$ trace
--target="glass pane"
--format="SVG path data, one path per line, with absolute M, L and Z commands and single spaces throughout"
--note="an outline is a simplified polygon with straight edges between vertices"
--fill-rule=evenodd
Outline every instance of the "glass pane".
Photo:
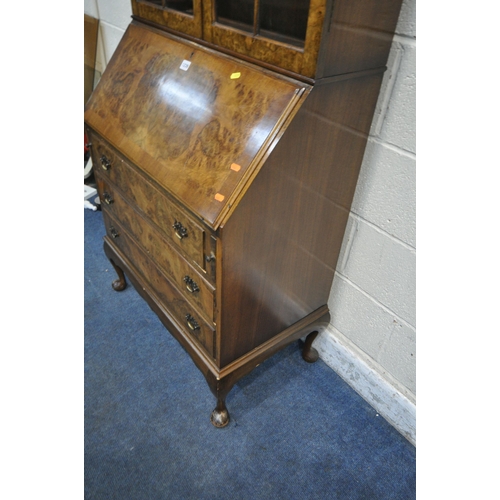
M 216 16 L 217 22 L 253 33 L 254 15 L 254 0 L 216 0 Z
M 156 5 L 160 7 L 166 7 L 170 9 L 192 14 L 193 12 L 193 0 L 138 0 L 145 3 L 150 3 Z
M 192 14 L 193 10 L 193 0 L 165 0 L 165 7 L 179 11 Z
M 310 0 L 260 0 L 260 35 L 296 45 L 303 46 L 305 39 Z

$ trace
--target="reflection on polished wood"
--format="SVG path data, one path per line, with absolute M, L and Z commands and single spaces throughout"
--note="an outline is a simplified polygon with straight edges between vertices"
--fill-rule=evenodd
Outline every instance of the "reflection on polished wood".
M 172 201 L 170 197 L 149 180 L 142 175 L 140 170 L 136 169 L 116 152 L 94 133 L 90 132 L 89 136 L 92 140 L 94 152 L 98 158 L 102 158 L 103 153 L 110 160 L 105 171 L 97 169 L 100 175 L 96 178 L 98 186 L 103 192 L 107 189 L 112 191 L 112 186 L 118 186 L 122 194 L 139 209 L 143 212 L 147 219 L 157 227 L 166 239 L 195 262 L 203 271 L 208 267 L 203 253 L 209 253 L 209 249 L 204 247 L 205 236 L 203 227 Z M 186 231 L 188 238 L 177 238 L 175 227 L 176 223 L 181 225 Z
M 178 326 L 183 331 L 184 335 L 188 335 L 205 350 L 210 357 L 214 357 L 214 328 L 200 316 L 182 296 L 178 289 L 162 272 L 156 264 L 128 235 L 126 231 L 121 230 L 118 238 L 114 238 L 111 233 L 111 227 L 120 228 L 116 220 L 112 219 L 107 213 L 103 212 L 105 222 L 109 239 L 122 255 L 121 260 L 128 259 L 128 267 L 140 280 L 149 284 L 151 291 L 162 305 L 167 308 Z M 191 329 L 186 318 L 188 314 L 192 317 L 196 317 L 198 326 L 196 330 Z M 113 259 L 112 263 L 117 261 Z
M 154 22 L 166 28 L 195 37 L 202 38 L 202 0 L 193 0 L 189 2 L 192 6 L 192 13 L 189 5 L 182 5 L 187 3 L 182 1 L 177 9 L 173 6 L 171 1 L 167 2 L 167 8 L 162 4 L 163 0 L 159 0 L 155 6 L 152 2 L 141 0 L 131 0 L 132 6 L 132 11 L 135 16 Z
M 329 323 L 328 299 L 383 75 L 401 0 L 336 0 L 311 0 L 303 49 L 272 38 L 292 33 L 281 28 L 269 38 L 254 35 L 262 26 L 255 26 L 253 35 L 215 21 L 214 0 L 194 0 L 192 15 L 150 3 L 133 0 L 135 19 L 128 28 L 86 108 L 85 119 L 106 228 L 104 250 L 119 276 L 114 286 L 118 291 L 125 286 L 125 274 L 171 333 L 182 344 L 204 376 L 217 402 L 210 421 L 219 428 L 230 422 L 225 399 L 236 382 L 270 356 L 292 342 L 307 336 L 302 357 L 312 363 L 319 357 L 312 342 Z
M 116 53 L 99 85 L 99 91 L 86 110 L 85 119 L 92 124 L 93 128 L 121 150 L 123 154 L 153 178 L 186 206 L 214 226 L 226 205 L 243 189 L 246 178 L 255 167 L 254 160 L 264 144 L 273 138 L 280 124 L 301 94 L 304 85 L 276 77 L 230 59 L 131 25 L 124 36 Z M 237 172 L 230 168 L 234 162 L 242 168 Z M 190 63 L 187 70 L 180 68 L 184 60 Z M 215 195 L 223 195 L 225 202 L 221 203 Z M 231 78 L 234 73 L 241 73 L 237 79 Z
M 176 19 L 176 12 L 141 3 L 137 6 L 137 0 L 133 0 L 135 18 L 153 23 L 162 28 L 184 36 L 193 37 L 227 51 L 273 67 L 278 71 L 285 70 L 307 78 L 317 79 L 371 69 L 380 68 L 385 65 L 400 11 L 401 0 L 380 0 L 376 1 L 358 0 L 311 0 L 307 11 L 305 37 L 295 24 L 300 25 L 301 11 L 307 2 L 303 0 L 286 0 L 286 6 L 280 8 L 278 0 L 260 0 L 260 10 L 263 15 L 266 11 L 266 3 L 270 4 L 271 12 L 280 10 L 281 14 L 278 24 L 274 23 L 269 15 L 257 23 L 252 15 L 253 0 L 246 0 L 248 11 L 246 17 L 240 17 L 246 12 L 240 3 L 233 9 L 222 4 L 222 17 L 217 17 L 217 0 L 198 0 L 194 6 L 194 18 L 188 20 L 187 16 L 180 20 Z M 285 20 L 285 12 L 295 12 L 289 20 Z M 236 3 L 229 0 L 228 4 Z

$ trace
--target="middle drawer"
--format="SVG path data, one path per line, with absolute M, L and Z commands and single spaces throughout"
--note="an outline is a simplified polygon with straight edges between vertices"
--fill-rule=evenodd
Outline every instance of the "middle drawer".
M 103 203 L 103 211 L 111 213 L 158 266 L 176 285 L 187 300 L 196 306 L 203 314 L 209 322 L 214 323 L 214 287 L 190 264 L 181 256 L 159 232 L 155 229 L 132 207 L 126 202 L 112 185 L 105 183 L 101 183 L 102 192 L 109 194 L 108 203 Z
M 135 273 L 136 277 L 143 280 L 153 293 L 147 292 L 166 313 L 170 320 L 173 320 L 179 332 L 185 337 L 196 341 L 214 359 L 216 355 L 216 339 L 214 325 L 206 322 L 202 316 L 198 316 L 189 302 L 185 300 L 176 288 L 154 262 L 135 241 L 108 213 L 104 212 L 103 215 L 109 244 L 123 254 L 125 261 Z

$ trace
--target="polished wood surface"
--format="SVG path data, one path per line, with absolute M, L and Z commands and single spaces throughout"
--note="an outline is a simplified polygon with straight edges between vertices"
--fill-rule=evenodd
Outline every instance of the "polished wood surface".
M 329 23 L 323 31 L 321 46 L 318 56 L 318 64 L 315 77 L 320 78 L 377 68 L 382 68 L 386 65 L 392 41 L 393 34 L 396 27 L 401 6 L 401 0 L 334 0 Z
M 183 204 L 214 227 L 218 216 L 230 199 L 244 188 L 247 176 L 251 175 L 255 157 L 279 131 L 281 124 L 300 95 L 304 85 L 260 71 L 256 68 L 190 44 L 181 42 L 135 25 L 130 25 L 85 111 L 85 119 L 88 124 Z M 180 69 L 183 64 L 190 65 L 186 70 Z
M 204 375 L 218 403 L 210 419 L 215 426 L 223 427 L 230 421 L 225 398 L 235 383 L 261 362 L 292 341 L 307 336 L 302 356 L 310 363 L 318 359 L 312 341 L 330 320 L 327 304 L 388 53 L 387 34 L 396 25 L 399 0 L 336 0 L 312 0 L 304 49 L 263 38 L 259 40 L 220 23 L 214 23 L 213 1 L 203 1 L 202 44 L 178 37 L 136 21 L 129 26 L 84 113 L 106 225 L 104 249 L 119 276 L 112 286 L 119 291 L 126 286 L 125 275 L 187 352 Z M 302 74 L 301 81 L 269 70 L 269 64 Z M 266 69 L 215 50 L 217 46 L 265 65 Z M 290 67 L 286 62 L 292 54 L 300 54 Z
M 162 234 L 141 214 L 132 208 L 133 204 L 124 199 L 118 188 L 105 183 L 100 176 L 97 180 L 99 193 L 108 193 L 113 201 L 109 206 L 105 201 L 102 205 L 102 210 L 118 222 L 144 251 L 151 257 L 162 271 L 178 288 L 186 300 L 190 301 L 196 309 L 198 313 L 204 315 L 208 322 L 214 322 L 214 288 L 202 273 L 181 256 Z
M 327 301 L 342 239 L 382 75 L 378 72 L 364 77 L 345 79 L 316 87 L 285 129 L 284 135 L 266 158 L 262 170 L 245 193 L 243 201 L 227 214 L 221 233 L 222 241 L 219 249 L 214 252 L 218 262 L 215 318 L 218 339 L 216 357 L 219 366 L 223 367 L 249 350 L 253 349 Z M 115 165 L 101 174 L 106 177 L 111 174 L 114 182 L 122 186 L 131 202 L 142 208 L 146 216 L 158 224 L 167 219 L 164 207 L 171 205 L 158 193 L 147 191 L 141 197 L 133 194 L 144 183 L 129 165 L 129 174 L 116 174 L 121 170 Z M 118 197 L 115 207 L 119 213 L 127 214 Z M 162 257 L 158 251 L 154 260 L 161 262 Z M 360 108 L 353 113 L 353 103 Z M 310 131 L 313 135 L 304 135 L 304 130 Z M 331 151 L 335 151 L 334 160 Z
M 106 236 L 104 242 L 103 249 L 117 271 L 121 276 L 125 272 L 139 294 L 143 297 L 171 334 L 175 337 L 188 353 L 196 366 L 201 371 L 217 401 L 216 407 L 212 413 L 211 422 L 219 420 L 216 426 L 223 427 L 229 422 L 229 414 L 226 407 L 226 398 L 236 382 L 249 373 L 256 367 L 281 349 L 293 342 L 311 333 L 323 331 L 330 323 L 330 314 L 326 305 L 321 307 L 257 348 L 239 358 L 223 369 L 219 369 L 207 353 L 191 335 L 186 335 L 170 311 L 158 297 L 151 287 L 150 283 L 143 278 L 129 261 L 112 242 L 110 238 Z
M 190 336 L 203 347 L 210 356 L 214 357 L 214 344 L 215 338 L 213 325 L 207 323 L 201 315 L 197 314 L 189 302 L 185 300 L 179 291 L 167 278 L 154 262 L 128 235 L 117 220 L 113 219 L 107 212 L 103 213 L 108 238 L 113 241 L 113 245 L 129 260 L 129 267 L 133 268 L 135 274 L 141 277 L 141 281 L 148 283 L 160 303 L 168 309 L 185 335 Z M 188 314 L 191 320 L 187 320 Z
M 381 72 L 376 75 L 345 80 L 315 88 L 298 112 L 247 191 L 244 198 L 223 224 L 220 238 L 224 263 L 219 286 L 221 314 L 220 364 L 224 366 L 278 333 L 327 302 L 351 204 L 382 76 Z
M 139 0 L 131 0 L 133 14 L 140 17 L 154 22 L 158 24 L 169 28 L 173 30 L 187 34 L 194 37 L 202 38 L 202 0 L 193 0 L 193 13 L 182 12 L 172 9 L 164 8 L 160 5 L 155 5 Z
M 307 28 L 303 47 L 293 43 L 287 43 L 283 37 L 271 30 L 260 32 L 260 27 L 238 27 L 237 23 L 229 24 L 223 20 L 218 20 L 216 10 L 216 0 L 203 0 L 195 9 L 195 17 L 202 20 L 195 31 L 175 23 L 165 21 L 165 10 L 151 5 L 133 11 L 137 17 L 157 24 L 182 35 L 192 36 L 238 55 L 280 69 L 298 74 L 308 78 L 317 79 L 364 70 L 385 67 L 392 39 L 397 22 L 402 0 L 311 0 L 307 20 Z
M 209 8 L 204 10 L 203 33 L 203 39 L 222 47 L 230 49 L 239 54 L 245 55 L 250 57 L 296 73 L 311 77 L 315 75 L 316 62 L 321 40 L 321 35 L 326 8 L 326 0 L 311 0 L 304 49 L 298 47 L 260 36 L 255 36 L 215 22 L 213 4 L 213 0 L 207 2 Z
M 202 269 L 206 269 L 205 253 L 210 253 L 206 247 L 205 230 L 193 217 L 191 217 L 177 205 L 158 187 L 144 177 L 139 170 L 135 168 L 111 147 L 90 130 L 88 134 L 91 140 L 94 154 L 94 161 L 98 175 L 105 181 L 107 180 L 119 188 L 125 197 L 142 211 L 148 218 L 169 241 L 191 259 Z M 173 226 L 177 223 L 185 230 L 184 234 Z M 177 235 L 186 235 L 180 239 Z

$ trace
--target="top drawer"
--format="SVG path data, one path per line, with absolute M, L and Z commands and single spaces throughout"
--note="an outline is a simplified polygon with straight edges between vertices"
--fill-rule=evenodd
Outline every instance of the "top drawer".
M 99 176 L 118 187 L 122 193 L 154 223 L 162 232 L 165 236 L 179 248 L 202 269 L 206 271 L 205 244 L 211 244 L 205 241 L 206 237 L 210 240 L 210 235 L 205 235 L 205 229 L 178 207 L 158 188 L 149 182 L 114 149 L 95 134 L 90 133 L 94 165 Z M 207 255 L 212 251 L 211 247 Z

